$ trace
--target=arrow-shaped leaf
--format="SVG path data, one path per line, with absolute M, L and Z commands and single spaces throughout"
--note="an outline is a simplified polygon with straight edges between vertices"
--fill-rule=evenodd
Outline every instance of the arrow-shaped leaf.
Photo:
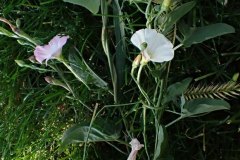
M 229 103 L 223 100 L 217 99 L 204 98 L 200 98 L 198 99 L 194 99 L 186 102 L 183 107 L 182 113 L 182 117 L 189 117 L 200 116 L 204 114 L 219 110 L 229 110 L 230 108 L 230 107 Z
M 214 38 L 218 36 L 225 35 L 225 34 L 234 33 L 235 31 L 235 29 L 231 26 L 227 24 L 223 23 L 215 23 L 217 24 L 212 24 L 207 26 L 201 27 L 189 28 L 187 33 L 184 34 L 183 32 L 182 32 L 184 35 L 184 39 L 182 43 L 187 47 L 192 46 L 190 45 L 200 43 L 202 42 L 209 39 Z M 185 30 L 186 32 L 186 28 L 182 29 L 180 25 L 180 30 Z M 186 27 L 185 25 L 184 27 Z
M 99 11 L 100 1 L 101 0 L 63 0 L 64 2 L 68 2 L 74 4 L 79 5 L 83 7 L 84 7 L 90 11 L 94 14 L 95 14 Z

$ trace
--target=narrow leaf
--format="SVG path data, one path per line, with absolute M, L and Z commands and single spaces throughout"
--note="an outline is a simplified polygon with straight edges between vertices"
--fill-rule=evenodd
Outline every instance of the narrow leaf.
M 154 158 L 152 159 L 156 160 L 160 157 L 161 153 L 162 145 L 163 142 L 165 137 L 164 136 L 164 131 L 162 126 L 160 125 L 158 128 L 158 134 L 156 135 L 157 137 L 157 143 L 156 148 L 154 154 Z
M 115 63 L 117 76 L 117 86 L 119 92 L 121 87 L 122 88 L 124 84 L 125 73 L 126 67 L 126 51 L 125 34 L 125 25 L 121 17 L 123 15 L 121 11 L 121 8 L 119 4 L 118 0 L 114 0 L 116 1 L 113 1 L 113 12 L 115 16 L 113 19 L 114 24 L 114 28 L 116 40 L 116 59 Z M 119 96 L 119 93 L 118 94 Z
M 193 1 L 185 3 L 171 12 L 168 16 L 165 23 L 164 22 L 163 28 L 163 32 L 166 33 L 170 30 L 175 23 L 177 23 L 180 18 L 181 18 L 187 13 L 194 7 L 196 3 L 195 1 Z
M 0 27 L 0 35 L 3 35 L 14 38 L 19 38 L 17 35 L 11 32 L 10 32 L 2 27 Z
M 41 73 L 46 72 L 50 72 L 48 71 L 53 72 L 55 71 L 47 69 L 46 69 L 34 66 L 35 65 L 30 65 L 21 60 L 15 60 L 15 62 L 16 62 L 18 66 L 28 68 L 35 70 L 37 70 Z

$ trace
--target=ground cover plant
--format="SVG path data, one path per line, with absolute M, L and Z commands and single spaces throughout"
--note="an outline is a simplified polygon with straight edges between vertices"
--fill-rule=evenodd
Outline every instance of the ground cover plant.
M 208 159 L 238 160 L 240 156 L 239 143 L 239 97 L 240 93 L 239 74 L 239 14 L 238 7 L 240 3 L 236 0 L 227 1 L 223 0 L 101 0 L 31 0 L 1 0 L 0 5 L 0 105 L 1 110 L 0 119 L 0 151 L 1 159 L 107 159 L 146 159 L 150 160 L 195 159 L 199 160 Z

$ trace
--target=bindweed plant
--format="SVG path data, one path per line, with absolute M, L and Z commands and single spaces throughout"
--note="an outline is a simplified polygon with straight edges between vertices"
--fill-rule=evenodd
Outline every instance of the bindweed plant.
M 58 148 L 59 153 L 67 154 L 71 145 L 80 144 L 76 149 L 82 150 L 81 159 L 87 159 L 91 157 L 88 153 L 92 144 L 104 142 L 122 155 L 118 158 L 109 156 L 107 151 L 103 150 L 105 159 L 126 159 L 130 160 L 143 159 L 154 160 L 175 158 L 171 148 L 173 140 L 169 139 L 169 130 L 181 120 L 189 118 L 198 118 L 212 112 L 222 110 L 230 110 L 230 105 L 226 98 L 240 95 L 236 75 L 234 83 L 229 78 L 228 83 L 219 89 L 220 85 L 212 86 L 207 88 L 191 86 L 197 79 L 191 76 L 184 71 L 184 65 L 176 65 L 185 59 L 183 54 L 198 44 L 202 44 L 206 41 L 226 34 L 235 33 L 235 28 L 223 22 L 213 23 L 197 22 L 196 17 L 196 7 L 201 3 L 196 1 L 166 0 L 127 0 L 123 1 L 117 0 L 91 0 L 87 2 L 83 0 L 63 0 L 66 2 L 86 8 L 93 14 L 101 17 L 101 38 L 94 41 L 101 41 L 102 50 L 98 51 L 107 71 L 106 75 L 97 72 L 87 60 L 84 55 L 84 48 L 80 48 L 71 37 L 75 36 L 62 33 L 56 35 L 46 44 L 40 41 L 41 38 L 34 38 L 22 31 L 19 27 L 12 24 L 8 19 L 0 18 L 1 21 L 11 28 L 0 27 L 0 34 L 17 40 L 20 45 L 30 48 L 32 55 L 28 60 L 16 59 L 15 61 L 19 66 L 36 70 L 45 76 L 45 81 L 51 85 L 63 88 L 66 95 L 71 101 L 77 101 L 84 109 L 86 118 L 82 121 L 76 121 L 74 125 L 65 127 Z M 79 94 L 80 90 L 77 86 L 81 84 L 87 92 L 92 105 L 87 104 Z M 74 109 L 76 115 L 80 110 Z M 96 103 L 96 97 L 101 97 Z M 178 70 L 182 67 L 184 72 Z M 83 43 L 87 43 L 87 37 Z M 201 95 L 197 94 L 201 91 Z

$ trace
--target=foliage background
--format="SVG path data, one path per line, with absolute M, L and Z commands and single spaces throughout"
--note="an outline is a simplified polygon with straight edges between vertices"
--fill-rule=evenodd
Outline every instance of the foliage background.
M 0 154 L 2 159 L 81 159 L 84 151 L 84 146 L 80 144 L 69 145 L 67 149 L 61 152 L 58 151 L 63 133 L 68 128 L 74 124 L 91 119 L 92 113 L 64 89 L 60 87 L 51 85 L 44 81 L 44 76 L 52 76 L 59 78 L 59 74 L 55 72 L 43 72 L 20 67 L 13 61 L 17 59 L 27 60 L 33 53 L 32 47 L 22 46 L 14 39 L 0 35 L 0 46 Z M 111 80 L 106 57 L 101 46 L 101 15 L 98 14 L 94 16 L 88 11 L 82 7 L 56 0 L 1 0 L 0 5 L 0 16 L 5 18 L 14 23 L 18 19 L 21 23 L 20 28 L 33 37 L 37 38 L 46 43 L 54 36 L 59 33 L 69 34 L 71 38 L 63 53 L 67 56 L 72 46 L 84 51 L 83 57 L 94 71 L 107 82 L 111 84 Z M 172 63 L 169 84 L 179 81 L 186 77 L 193 77 L 196 81 L 193 85 L 199 84 L 207 86 L 231 81 L 234 74 L 238 73 L 240 68 L 239 59 L 239 10 L 240 2 L 232 0 L 224 7 L 216 1 L 198 0 L 195 9 L 185 16 L 184 20 L 190 23 L 194 20 L 197 26 L 221 22 L 234 26 L 236 33 L 227 35 L 206 41 L 202 43 L 178 50 Z M 167 129 L 168 135 L 169 153 L 176 159 L 216 159 L 237 160 L 240 154 L 239 147 L 239 98 L 227 100 L 231 105 L 231 111 L 219 111 L 197 118 L 187 118 L 175 124 Z M 139 94 L 135 85 L 131 80 L 130 74 L 131 63 L 136 55 L 129 39 L 134 31 L 145 27 L 145 21 L 144 17 L 135 6 L 130 4 L 126 1 L 122 9 L 125 25 L 127 48 L 124 84 L 122 90 L 121 100 L 128 103 L 136 101 Z M 99 88 L 89 92 L 84 85 L 75 80 L 72 75 L 65 71 L 64 75 L 76 92 L 78 98 L 93 109 L 97 103 L 100 108 L 114 103 L 111 94 Z M 87 144 L 88 148 L 87 159 L 123 159 L 127 159 L 128 147 L 116 142 L 113 143 L 116 147 L 124 151 L 125 155 L 121 153 L 104 142 Z M 105 110 L 100 116 L 105 118 L 113 117 L 123 119 L 125 115 L 134 110 L 134 106 L 122 106 Z M 167 112 L 163 117 L 163 123 L 168 123 L 175 117 Z M 124 128 L 121 133 L 121 139 L 128 143 L 131 137 L 124 136 L 129 128 Z M 143 85 L 151 90 L 152 79 L 143 81 Z M 55 64 L 61 71 L 65 68 L 59 64 Z M 115 45 L 113 39 L 110 43 L 113 51 Z M 144 159 L 144 150 L 138 154 Z M 108 30 L 114 39 L 113 29 Z M 7 25 L 1 23 L 0 26 L 9 29 Z M 141 127 L 141 122 L 133 125 Z M 147 131 L 151 133 L 151 128 Z

